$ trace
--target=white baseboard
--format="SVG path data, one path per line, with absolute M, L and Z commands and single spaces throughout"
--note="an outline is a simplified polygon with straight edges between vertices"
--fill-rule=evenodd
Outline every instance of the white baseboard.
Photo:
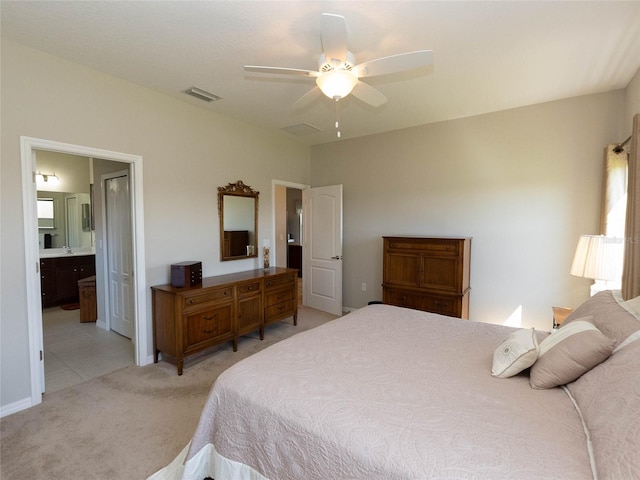
M 13 414 L 31 407 L 33 406 L 31 396 L 13 403 L 0 407 L 0 418 Z

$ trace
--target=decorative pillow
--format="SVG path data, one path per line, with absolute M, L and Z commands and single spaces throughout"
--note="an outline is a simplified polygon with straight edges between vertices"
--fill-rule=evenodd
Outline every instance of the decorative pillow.
M 600 478 L 615 479 L 640 479 L 640 422 L 640 342 L 634 342 L 623 349 L 573 382 L 566 386 L 577 404 L 590 435 L 596 468 Z
M 506 378 L 517 374 L 534 364 L 538 355 L 538 344 L 534 328 L 530 329 L 520 329 L 514 332 L 503 342 L 497 347 L 493 354 L 492 371 L 493 376 L 501 378 Z
M 614 291 L 609 290 L 599 292 L 587 300 L 579 306 L 568 316 L 560 327 L 559 331 L 571 324 L 574 320 L 581 319 L 586 316 L 592 316 L 594 325 L 606 336 L 615 340 L 614 348 L 620 346 L 627 339 L 633 334 L 640 330 L 640 319 L 631 313 L 622 300 L 619 291 Z
M 595 366 L 607 359 L 611 354 L 616 342 L 606 336 L 592 323 L 592 317 L 587 317 L 582 319 L 576 319 L 567 325 L 563 325 L 558 331 L 548 336 L 540 343 L 538 359 L 531 368 L 530 375 L 530 386 L 535 389 L 544 389 L 551 388 L 568 383 L 575 380 Z

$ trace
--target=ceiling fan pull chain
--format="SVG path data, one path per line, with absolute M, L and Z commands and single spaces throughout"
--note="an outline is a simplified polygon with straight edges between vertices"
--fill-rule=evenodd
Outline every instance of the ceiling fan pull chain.
M 341 138 L 341 134 L 339 126 L 340 120 L 340 112 L 339 103 L 340 97 L 335 97 L 336 107 L 336 116 L 335 127 L 337 131 L 337 138 Z

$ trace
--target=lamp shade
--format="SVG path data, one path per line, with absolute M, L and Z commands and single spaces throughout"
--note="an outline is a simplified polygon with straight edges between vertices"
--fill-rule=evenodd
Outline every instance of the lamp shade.
M 338 69 L 336 70 L 332 70 L 317 77 L 316 82 L 321 91 L 328 97 L 334 99 L 341 99 L 348 95 L 354 88 L 358 81 L 357 75 L 348 70 Z
M 571 269 L 570 274 L 575 276 L 588 278 L 596 280 L 613 281 L 620 281 L 622 274 L 622 267 L 624 248 L 623 238 L 617 237 L 610 237 L 602 235 L 582 235 L 579 240 L 576 250 Z

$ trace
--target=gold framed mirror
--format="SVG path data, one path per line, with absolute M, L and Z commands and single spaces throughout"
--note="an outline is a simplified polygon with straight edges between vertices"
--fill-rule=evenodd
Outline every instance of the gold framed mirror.
M 239 180 L 235 183 L 230 183 L 224 187 L 218 187 L 218 206 L 220 225 L 220 261 L 226 261 L 257 257 L 258 253 L 257 239 L 258 235 L 258 205 L 259 193 Z

